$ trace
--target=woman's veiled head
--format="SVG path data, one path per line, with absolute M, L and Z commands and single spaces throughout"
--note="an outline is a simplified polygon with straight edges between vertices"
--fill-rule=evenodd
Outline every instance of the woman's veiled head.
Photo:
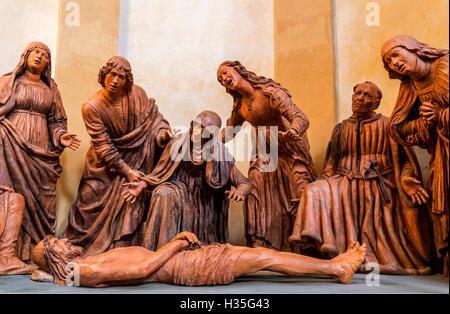
M 14 72 L 18 76 L 24 73 L 27 69 L 34 73 L 40 73 L 42 79 L 45 83 L 49 84 L 51 79 L 51 52 L 47 45 L 41 42 L 34 41 L 30 43 L 26 48 L 21 55 L 20 60 Z
M 392 38 L 385 42 L 381 49 L 381 55 L 384 66 L 391 79 L 399 79 L 401 80 L 413 73 L 417 66 L 418 58 L 426 62 L 436 59 L 448 53 L 449 50 L 433 48 L 426 44 L 418 41 L 413 37 L 406 35 L 399 35 L 393 38 Z

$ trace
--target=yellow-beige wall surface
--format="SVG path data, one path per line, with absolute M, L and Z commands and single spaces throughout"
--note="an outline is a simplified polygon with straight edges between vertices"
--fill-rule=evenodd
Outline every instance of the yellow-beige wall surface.
M 361 1 L 347 0 L 335 0 L 335 30 L 337 89 L 338 120 L 340 121 L 351 115 L 351 98 L 353 87 L 356 83 L 368 80 L 374 82 L 382 90 L 383 98 L 378 111 L 387 116 L 391 115 L 397 98 L 400 80 L 390 80 L 383 66 L 380 51 L 385 41 L 399 34 L 406 34 L 437 48 L 449 48 L 449 0 L 394 0 Z M 416 148 L 416 153 L 422 168 L 422 174 L 426 180 L 429 172 L 429 154 L 424 150 Z
M 233 99 L 217 81 L 217 68 L 225 60 L 238 60 L 250 70 L 267 77 L 274 77 L 273 0 L 216 0 L 212 1 L 194 0 L 183 1 L 177 0 L 122 0 L 120 11 L 119 53 L 131 62 L 135 83 L 143 87 L 149 97 L 154 97 L 160 111 L 175 128 L 188 127 L 191 120 L 203 110 L 213 110 L 221 116 L 224 125 L 231 112 Z M 230 241 L 236 244 L 244 244 L 244 229 L 241 203 L 232 202 L 229 211 Z M 247 175 L 250 153 L 241 154 L 246 149 L 244 133 L 248 128 L 234 141 L 237 165 L 243 173 Z
M 275 35 L 274 39 L 275 45 L 275 79 L 290 91 L 294 102 L 308 117 L 310 121 L 310 126 L 308 130 L 308 135 L 316 171 L 320 171 L 323 161 L 328 140 L 336 120 L 334 47 L 333 42 L 333 11 L 332 0 L 304 0 L 300 1 L 282 0 L 275 0 Z
M 29 43 L 33 41 L 40 41 L 46 43 L 52 52 L 53 74 L 55 73 L 55 55 L 58 26 L 58 1 L 54 0 L 2 0 L 0 3 L 0 39 L 3 47 L 0 65 L 0 76 L 13 70 L 18 63 L 21 54 Z
M 58 183 L 57 197 L 58 233 L 66 226 L 68 208 L 75 198 L 90 140 L 81 117 L 81 104 L 101 87 L 97 82 L 98 70 L 110 56 L 118 54 L 130 60 L 136 83 L 144 88 L 149 96 L 155 98 L 160 110 L 173 126 L 186 126 L 200 111 L 208 109 L 218 112 L 224 123 L 232 108 L 232 99 L 216 80 L 217 65 L 226 60 L 239 60 L 249 69 L 260 75 L 274 78 L 290 91 L 294 101 L 309 117 L 310 127 L 308 134 L 316 170 L 320 171 L 327 143 L 333 126 L 350 115 L 352 87 L 358 82 L 369 80 L 377 84 L 384 92 L 380 112 L 390 116 L 397 95 L 399 82 L 390 80 L 381 63 L 380 48 L 384 41 L 398 34 L 408 34 L 435 47 L 448 48 L 449 39 L 448 12 L 449 2 L 445 0 L 376 0 L 211 0 L 115 0 L 101 1 L 79 0 L 1 0 L 0 39 L 5 48 L 0 66 L 1 74 L 11 71 L 16 65 L 22 52 L 29 42 L 36 40 L 45 42 L 52 50 L 53 72 L 61 92 L 68 117 L 69 131 L 76 133 L 83 142 L 79 151 L 65 151 L 62 157 L 63 174 Z M 243 244 L 244 229 L 241 203 L 233 202 L 230 211 L 230 235 L 232 244 Z M 248 169 L 248 145 L 242 134 L 234 149 L 239 168 L 246 174 Z M 426 174 L 428 156 L 425 151 L 418 151 L 421 163 Z

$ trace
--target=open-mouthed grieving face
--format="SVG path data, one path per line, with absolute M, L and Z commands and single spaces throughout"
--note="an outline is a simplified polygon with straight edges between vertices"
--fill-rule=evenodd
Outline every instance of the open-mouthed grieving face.
M 400 47 L 395 47 L 389 50 L 384 56 L 384 60 L 385 62 L 391 70 L 401 75 L 409 75 L 413 74 L 416 68 L 417 64 L 417 56 L 413 53 L 404 48 L 399 46 Z
M 242 76 L 232 67 L 225 65 L 221 65 L 218 69 L 217 74 L 217 78 L 220 83 L 226 88 L 232 90 L 236 90 L 236 89 L 240 84 L 242 80 L 244 80 Z
M 105 75 L 104 87 L 108 92 L 111 95 L 119 95 L 121 94 L 126 83 L 126 73 L 124 69 L 117 67 L 113 67 L 110 72 Z

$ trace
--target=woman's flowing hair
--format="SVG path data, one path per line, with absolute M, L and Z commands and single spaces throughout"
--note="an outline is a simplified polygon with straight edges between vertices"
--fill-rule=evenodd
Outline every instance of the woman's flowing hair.
M 402 80 L 407 77 L 396 72 L 389 68 L 384 59 L 386 53 L 393 48 L 397 47 L 401 47 L 415 54 L 420 58 L 426 62 L 435 60 L 439 58 L 444 55 L 449 54 L 449 50 L 445 49 L 440 49 L 431 47 L 427 44 L 420 42 L 414 38 L 410 36 L 404 35 L 399 35 L 387 41 L 383 46 L 381 51 L 382 59 L 383 64 L 391 79 L 397 79 Z
M 262 76 L 258 76 L 253 72 L 248 70 L 238 61 L 224 61 L 220 66 L 225 65 L 223 66 L 228 66 L 233 68 L 247 81 L 255 88 L 265 86 L 272 87 L 283 90 L 291 99 L 291 96 L 287 89 L 283 87 L 277 82 L 269 78 Z M 233 110 L 239 109 L 241 101 L 240 101 L 242 97 L 241 94 L 227 88 L 226 89 L 227 93 L 233 96 L 234 101 L 234 105 Z

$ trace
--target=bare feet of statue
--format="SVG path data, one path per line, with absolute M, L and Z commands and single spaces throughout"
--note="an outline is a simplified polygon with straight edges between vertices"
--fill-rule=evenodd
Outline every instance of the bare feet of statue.
M 21 261 L 21 260 L 14 256 L 6 256 L 0 258 L 0 275 L 19 275 L 30 274 L 35 270 L 37 269 L 37 266 L 31 266 Z
M 349 246 L 346 252 L 337 256 L 330 261 L 335 269 L 335 274 L 334 278 L 341 283 L 345 283 L 348 284 L 352 282 L 352 278 L 354 273 L 358 270 L 364 259 L 366 248 L 365 244 L 361 245 L 357 242 L 352 242 Z

